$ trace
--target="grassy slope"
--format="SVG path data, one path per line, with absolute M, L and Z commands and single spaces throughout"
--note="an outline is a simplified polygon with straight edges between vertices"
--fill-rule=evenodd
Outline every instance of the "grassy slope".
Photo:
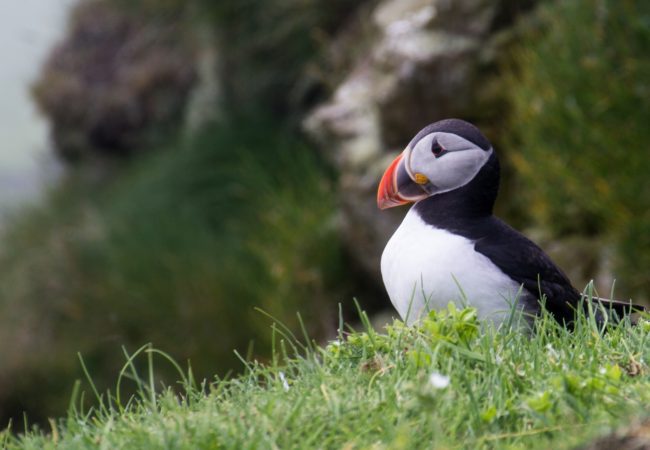
M 126 406 L 114 397 L 96 412 L 83 414 L 76 407 L 47 434 L 35 430 L 17 439 L 6 432 L 0 439 L 9 449 L 54 448 L 74 449 L 97 448 L 344 448 L 569 448 L 647 413 L 646 406 L 650 400 L 650 379 L 646 362 L 650 359 L 650 323 L 646 321 L 636 328 L 624 323 L 602 335 L 588 318 L 581 317 L 573 334 L 558 326 L 548 316 L 541 319 L 533 336 L 516 330 L 480 331 L 473 310 L 451 310 L 429 317 L 420 328 L 407 328 L 397 321 L 382 334 L 371 330 L 348 334 L 325 347 L 302 347 L 296 339 L 275 332 L 278 357 L 268 365 L 249 363 L 246 375 L 230 380 L 219 380 L 200 390 L 185 378 L 184 393 L 180 398 L 167 391 L 152 399 L 147 381 L 142 381 L 141 395 Z M 435 388 L 430 380 L 433 372 L 449 377 L 449 386 Z M 286 358 L 297 352 L 304 356 Z
M 81 351 L 101 391 L 114 383 L 114 368 L 121 364 L 120 345 L 133 350 L 150 341 L 183 362 L 191 358 L 196 375 L 201 379 L 242 367 L 231 350 L 245 351 L 251 341 L 255 342 L 254 355 L 268 359 L 270 346 L 267 320 L 252 309 L 257 305 L 297 331 L 296 310 L 301 312 L 313 336 L 319 336 L 336 321 L 334 302 L 344 287 L 340 274 L 344 269 L 335 224 L 336 205 L 329 175 L 311 148 L 273 122 L 241 118 L 234 127 L 229 121 L 213 125 L 186 139 L 171 140 L 167 148 L 146 154 L 101 183 L 90 176 L 67 179 L 40 204 L 7 222 L 0 240 L 0 341 L 12 343 L 0 347 L 0 427 L 6 426 L 8 416 L 20 421 L 22 410 L 35 422 L 65 414 L 72 380 L 80 374 L 75 354 Z M 163 366 L 157 375 L 169 373 Z

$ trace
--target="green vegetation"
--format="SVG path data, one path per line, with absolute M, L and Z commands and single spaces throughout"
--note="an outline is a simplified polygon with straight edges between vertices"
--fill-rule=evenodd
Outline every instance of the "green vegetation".
M 12 417 L 15 432 L 25 409 L 30 422 L 63 415 L 79 368 L 75 353 L 80 351 L 99 391 L 111 386 L 122 363 L 121 346 L 131 351 L 150 341 L 179 361 L 190 359 L 197 379 L 242 369 L 232 349 L 271 364 L 247 363 L 244 375 L 198 387 L 186 377 L 179 397 L 166 390 L 154 398 L 150 385 L 123 383 L 119 400 L 113 388 L 99 408 L 87 413 L 87 399 L 75 398 L 71 412 L 47 437 L 36 431 L 20 439 L 5 433 L 0 440 L 12 448 L 71 447 L 316 447 L 416 447 L 443 446 L 564 448 L 643 413 L 648 399 L 648 328 L 622 325 L 603 336 L 585 319 L 572 335 L 544 317 L 532 337 L 512 331 L 479 333 L 472 311 L 454 311 L 430 318 L 420 329 L 408 329 L 396 322 L 384 335 L 369 329 L 323 348 L 303 348 L 294 339 L 274 340 L 269 337 L 267 318 L 253 308 L 262 308 L 295 332 L 302 327 L 294 312 L 299 311 L 311 336 L 322 339 L 332 327 L 334 303 L 352 298 L 347 285 L 358 281 L 346 269 L 336 230 L 337 206 L 333 175 L 296 129 L 305 114 L 343 74 L 347 56 L 336 36 L 356 13 L 376 0 L 282 0 L 252 1 L 109 0 L 85 3 L 75 19 L 90 21 L 76 28 L 82 52 L 52 59 L 52 71 L 33 91 L 54 124 L 54 136 L 76 162 L 42 203 L 4 224 L 0 254 L 0 341 L 11 344 L 0 349 L 0 421 Z M 558 237 L 582 233 L 616 247 L 616 273 L 622 293 L 642 300 L 650 287 L 650 160 L 647 156 L 650 116 L 650 2 L 639 0 L 540 1 L 539 27 L 529 30 L 515 53 L 516 76 L 506 80 L 513 110 L 488 110 L 486 122 L 498 122 L 495 143 L 514 135 L 509 156 L 520 178 L 507 183 L 524 186 L 507 200 L 524 202 L 536 222 Z M 197 79 L 195 55 L 203 44 L 216 52 L 219 121 L 181 138 L 186 98 Z M 108 69 L 92 60 L 101 54 L 129 56 Z M 156 384 L 179 377 L 173 367 L 165 365 L 156 369 Z M 436 390 L 428 380 L 433 372 L 450 377 L 450 385 Z M 120 5 L 112 20 L 92 9 Z M 140 357 L 126 369 L 143 370 Z M 154 53 L 147 38 L 161 45 Z M 86 33 L 104 36 L 95 42 Z M 139 396 L 124 402 L 134 390 Z
M 323 85 L 332 86 L 334 78 L 342 76 L 333 72 L 331 67 L 324 69 L 326 62 L 325 53 L 330 50 L 329 43 L 334 39 L 334 33 L 346 25 L 346 19 L 362 6 L 376 0 L 330 0 L 326 2 L 319 0 L 228 0 L 216 2 L 209 0 L 196 0 L 215 26 L 215 31 L 220 41 L 222 63 L 227 69 L 222 73 L 225 90 L 225 100 L 229 107 L 241 112 L 255 112 L 262 109 L 300 120 L 299 113 L 304 113 L 319 97 L 324 95 Z
M 54 187 L 43 203 L 4 223 L 0 251 L 0 339 L 13 344 L 0 349 L 0 424 L 25 412 L 35 422 L 63 414 L 70 394 L 66 388 L 78 374 L 75 352 L 82 351 L 100 389 L 110 385 L 113 369 L 120 364 L 119 346 L 132 349 L 151 341 L 180 361 L 191 359 L 196 375 L 202 377 L 225 373 L 239 366 L 232 349 L 264 359 L 270 356 L 268 322 L 254 307 L 262 308 L 296 331 L 299 327 L 295 314 L 299 310 L 311 334 L 321 336 L 334 325 L 335 302 L 352 298 L 342 274 L 344 265 L 336 228 L 337 211 L 333 183 L 334 175 L 296 130 L 300 111 L 313 103 L 320 92 L 314 77 L 305 75 L 326 49 L 325 41 L 360 3 L 356 0 L 243 2 L 98 0 L 83 2 L 73 10 L 65 43 L 55 49 L 32 93 L 51 123 L 55 145 L 69 164 L 59 186 Z M 182 129 L 189 91 L 197 81 L 197 54 L 207 47 L 220 59 L 213 75 L 222 88 L 214 106 L 220 123 L 204 125 L 199 131 Z
M 605 331 L 597 329 L 595 319 L 580 314 L 573 334 L 557 324 L 548 314 L 537 320 L 533 334 L 522 332 L 517 323 L 495 330 L 477 323 L 475 309 L 456 310 L 452 305 L 448 310 L 432 314 L 417 327 L 407 327 L 396 321 L 381 334 L 368 325 L 365 332 L 344 333 L 324 348 L 302 343 L 281 326 L 275 328 L 275 355 L 269 364 L 247 361 L 245 374 L 232 380 L 220 379 L 198 387 L 190 373 L 182 376 L 179 395 L 170 387 L 155 395 L 153 373 L 136 373 L 128 362 L 123 370 L 139 388 L 139 395 L 126 402 L 119 389 L 128 381 L 123 375 L 114 390 L 98 397 L 97 407 L 85 410 L 79 394 L 72 400 L 68 417 L 52 424 L 47 434 L 34 429 L 19 438 L 7 432 L 0 439 L 8 449 L 169 448 L 461 448 L 566 449 L 582 443 L 647 413 L 650 385 L 647 363 L 650 359 L 650 322 L 642 322 L 635 328 L 624 322 Z M 150 351 L 149 361 L 166 361 Z
M 333 326 L 337 294 L 345 286 L 337 272 L 342 266 L 334 222 L 335 206 L 327 172 L 307 146 L 284 132 L 275 131 L 273 122 L 252 122 L 241 118 L 235 127 L 227 123 L 214 126 L 185 142 L 172 143 L 173 151 L 148 154 L 114 176 L 110 183 L 94 181 L 83 171 L 53 192 L 48 202 L 8 224 L 0 257 L 0 339 L 13 344 L 0 349 L 0 398 L 5 416 L 26 410 L 33 420 L 63 414 L 70 392 L 63 389 L 79 374 L 75 354 L 82 351 L 101 388 L 107 387 L 114 369 L 120 365 L 120 345 L 132 349 L 151 341 L 181 361 L 191 358 L 196 375 L 202 377 L 225 372 L 238 364 L 231 350 L 245 352 L 254 340 L 253 354 L 264 357 L 270 353 L 267 319 L 253 308 L 259 306 L 297 330 L 296 310 L 301 312 L 314 336 L 322 335 L 324 326 Z
M 616 274 L 621 292 L 636 299 L 647 298 L 650 285 L 650 187 L 647 178 L 650 167 L 648 147 L 650 140 L 650 61 L 647 56 L 650 40 L 650 3 L 643 0 L 581 0 L 549 2 L 541 6 L 539 17 L 542 25 L 527 37 L 517 51 L 516 57 L 519 74 L 510 84 L 513 99 L 512 128 L 517 137 L 511 157 L 525 184 L 524 198 L 537 223 L 552 231 L 556 237 L 571 234 L 589 235 L 614 244 L 617 248 Z

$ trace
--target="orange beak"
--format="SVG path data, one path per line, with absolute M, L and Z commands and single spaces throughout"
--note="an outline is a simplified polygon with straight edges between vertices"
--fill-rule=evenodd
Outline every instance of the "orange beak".
M 386 209 L 408 203 L 408 200 L 402 198 L 399 194 L 397 186 L 397 179 L 396 175 L 398 166 L 403 163 L 403 153 L 402 153 L 396 157 L 385 171 L 380 182 L 377 194 L 377 204 L 380 209 Z
M 405 167 L 405 151 L 395 158 L 384 173 L 379 185 L 377 195 L 377 205 L 381 210 L 417 201 L 430 196 L 426 192 L 411 179 Z

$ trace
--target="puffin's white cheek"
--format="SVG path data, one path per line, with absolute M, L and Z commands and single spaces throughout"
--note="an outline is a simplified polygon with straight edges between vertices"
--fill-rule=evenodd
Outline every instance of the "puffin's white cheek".
M 434 164 L 431 164 L 424 173 L 440 192 L 451 190 L 463 186 L 473 179 L 489 156 L 488 153 L 482 150 L 467 150 L 465 151 L 451 152 L 437 159 Z

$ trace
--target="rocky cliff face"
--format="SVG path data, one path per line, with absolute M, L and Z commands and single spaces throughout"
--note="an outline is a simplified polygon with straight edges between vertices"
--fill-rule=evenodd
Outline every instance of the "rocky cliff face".
M 168 130 L 181 121 L 190 92 L 197 79 L 197 57 L 194 42 L 184 30 L 182 22 L 172 20 L 160 14 L 135 13 L 130 9 L 107 1 L 94 0 L 81 2 L 74 7 L 65 39 L 52 50 L 33 89 L 34 99 L 50 123 L 51 137 L 56 150 L 65 161 L 74 162 L 98 156 L 127 156 L 146 147 L 164 130 Z
M 416 132 L 428 123 L 447 117 L 460 117 L 489 127 L 501 116 L 495 112 L 502 98 L 490 88 L 495 72 L 495 62 L 504 41 L 504 33 L 518 15 L 528 10 L 535 2 L 497 2 L 489 0 L 383 0 L 372 10 L 367 35 L 361 37 L 360 26 L 348 28 L 349 40 L 366 41 L 365 48 L 353 61 L 348 73 L 327 102 L 317 107 L 305 120 L 304 127 L 319 143 L 340 171 L 340 190 L 343 213 L 342 231 L 358 262 L 368 273 L 379 276 L 379 260 L 385 243 L 403 217 L 404 209 L 379 212 L 375 200 L 377 184 L 384 169 Z

